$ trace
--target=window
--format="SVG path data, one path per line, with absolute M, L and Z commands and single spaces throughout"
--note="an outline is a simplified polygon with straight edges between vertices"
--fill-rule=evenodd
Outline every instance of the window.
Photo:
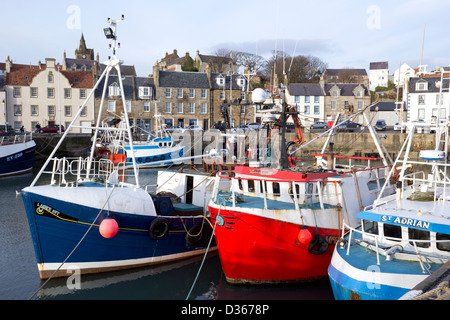
M 70 106 L 66 106 L 65 105 L 64 110 L 65 117 L 70 117 L 71 115 L 71 111 L 72 107 Z
M 189 103 L 189 113 L 195 113 L 195 103 Z
M 310 106 L 309 105 L 305 105 L 304 108 L 304 112 L 305 114 L 309 114 L 310 112 Z
M 37 98 L 38 96 L 38 88 L 33 87 L 31 88 L 30 89 L 30 94 L 31 98 Z
M 358 100 L 358 110 L 362 110 L 364 107 L 364 102 L 360 100 L 359 102 Z
M 419 108 L 418 111 L 418 120 L 424 120 L 425 118 L 425 109 L 423 108 Z
M 207 97 L 207 90 L 205 89 L 201 89 L 201 99 L 206 99 Z
M 364 95 L 362 95 L 362 91 L 361 90 L 357 90 L 356 93 L 356 97 L 360 98 Z
M 241 114 L 245 114 L 246 113 L 246 109 L 245 106 L 241 106 L 240 108 L 240 112 Z
M 244 101 L 246 100 L 246 94 L 243 90 L 241 93 L 241 100 Z
M 19 87 L 14 87 L 13 90 L 13 97 L 16 98 L 17 98 L 21 97 L 21 88 Z
M 86 99 L 86 89 L 80 89 L 80 99 Z
M 373 221 L 363 220 L 364 233 L 365 232 L 377 235 L 378 233 L 378 223 Z
M 108 103 L 108 111 L 111 112 L 115 112 L 116 110 L 116 101 L 112 100 L 109 100 Z
M 399 226 L 387 224 L 383 224 L 383 229 L 385 238 L 386 237 L 395 238 L 397 239 L 391 239 L 389 240 L 396 241 L 400 241 L 401 237 L 401 227 Z
M 201 112 L 202 114 L 206 114 L 207 112 L 207 104 L 205 103 L 201 103 Z
M 53 83 L 54 81 L 54 77 L 52 72 L 49 72 L 48 77 L 48 83 Z
M 336 109 L 337 105 L 337 101 L 331 101 L 331 109 L 334 110 Z
M 139 97 L 142 98 L 150 98 L 152 96 L 152 92 L 150 87 L 139 87 Z
M 189 89 L 189 98 L 195 98 L 195 90 L 193 89 Z
M 177 113 L 183 113 L 183 104 L 182 102 L 178 102 L 177 105 Z
M 146 101 L 147 102 L 144 102 L 143 108 L 143 112 L 150 112 L 150 102 Z
M 39 114 L 39 109 L 37 105 L 31 105 L 31 116 L 38 116 Z
M 120 88 L 117 83 L 113 83 L 113 84 L 109 86 L 109 96 L 111 97 L 115 96 L 119 96 L 120 94 Z
M 177 98 L 183 98 L 183 89 L 179 88 L 177 90 Z
M 54 98 L 55 96 L 55 91 L 54 93 L 55 89 L 53 88 L 48 88 L 47 91 L 47 97 L 50 98 Z
M 125 108 L 127 113 L 130 113 L 131 111 L 131 101 L 127 100 L 128 101 L 125 101 L 126 108 Z
M 22 106 L 20 105 L 14 105 L 14 115 L 17 116 L 21 116 L 22 114 Z
M 424 91 L 428 90 L 428 83 L 426 82 L 418 82 L 420 83 L 416 83 L 416 90 L 419 91 Z
M 320 97 L 319 96 L 315 96 L 314 99 L 314 103 L 320 103 Z
M 87 116 L 87 107 L 85 106 L 82 110 L 80 116 L 85 117 Z M 80 107 L 81 109 L 81 106 Z
M 333 90 L 332 93 L 332 97 L 338 97 L 339 95 L 338 90 Z
M 419 95 L 418 98 L 418 104 L 420 105 L 424 105 L 425 103 L 425 95 Z
M 224 86 L 225 84 L 225 79 L 223 75 L 220 75 L 216 80 L 217 84 L 220 86 Z
M 314 106 L 314 114 L 320 114 L 320 110 L 319 106 L 315 105 L 317 106 Z
M 165 88 L 165 97 L 167 98 L 171 98 L 171 88 Z
M 225 93 L 226 92 L 222 91 L 220 93 L 220 100 L 225 100 Z
M 277 197 L 279 197 L 281 195 L 280 190 L 280 184 L 278 182 L 274 182 L 272 185 L 273 191 L 273 195 Z
M 436 233 L 436 240 L 439 241 L 447 241 L 445 242 L 437 242 L 437 249 L 444 251 L 450 251 L 450 235 L 446 234 L 438 233 Z
M 71 97 L 71 89 L 69 89 L 65 88 L 64 91 L 64 98 L 66 99 L 70 99 Z
M 300 103 L 300 96 L 295 96 L 294 101 L 296 103 Z
M 56 110 L 55 106 L 51 105 L 49 105 L 48 108 L 48 116 L 55 116 L 55 108 Z
M 430 232 L 428 231 L 421 230 L 410 228 L 408 228 L 408 236 L 410 240 L 430 240 Z M 418 248 L 419 247 L 426 248 L 430 247 L 430 242 L 415 242 Z M 410 241 L 410 245 L 414 245 L 414 243 Z
M 166 102 L 165 105 L 165 111 L 166 113 L 170 113 L 172 112 L 171 109 L 171 104 L 170 102 Z
M 254 181 L 252 180 L 247 180 L 248 191 L 250 192 L 254 192 L 255 190 L 254 185 Z
M 305 96 L 305 103 L 310 103 L 310 96 Z

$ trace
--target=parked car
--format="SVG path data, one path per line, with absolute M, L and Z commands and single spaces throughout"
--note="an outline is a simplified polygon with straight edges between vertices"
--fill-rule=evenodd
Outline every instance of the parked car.
M 324 122 L 316 122 L 312 124 L 311 123 L 310 130 L 317 129 L 328 129 L 328 124 Z
M 397 123 L 395 123 L 394 127 L 393 125 L 393 130 L 396 131 L 401 131 L 399 130 L 405 131 L 406 129 L 406 125 L 401 124 Z
M 249 126 L 245 125 L 239 125 L 239 126 L 232 129 L 232 132 L 236 132 L 243 131 L 245 133 L 250 130 Z
M 201 131 L 203 131 L 203 128 L 199 125 L 190 125 L 189 127 L 182 129 L 182 132 Z
M 375 129 L 381 131 L 387 130 L 386 129 L 386 122 L 383 120 L 379 120 L 376 122 Z
M 212 129 L 217 129 L 223 132 L 227 131 L 226 130 L 226 126 L 225 123 L 219 122 L 217 123 L 215 123 L 212 127 Z
M 338 131 L 345 131 L 352 132 L 356 130 L 361 130 L 361 124 L 348 121 L 338 126 Z
M 165 130 L 170 133 L 176 132 L 180 132 L 184 129 L 180 126 L 173 126 L 169 128 L 166 128 Z
M 258 123 L 249 123 L 248 126 L 249 129 L 252 130 L 258 130 L 262 128 L 263 128 L 262 124 Z
M 59 131 L 59 125 L 49 125 L 45 127 L 41 127 L 41 128 L 37 130 L 37 132 L 42 133 L 58 133 Z M 65 130 L 64 126 L 62 124 L 61 126 L 61 132 L 64 132 Z

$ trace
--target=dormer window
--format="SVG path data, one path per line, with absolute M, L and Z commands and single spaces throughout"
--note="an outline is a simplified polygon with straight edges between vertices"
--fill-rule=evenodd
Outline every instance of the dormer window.
M 152 96 L 152 92 L 150 87 L 139 87 L 139 97 L 142 98 L 147 98 L 147 99 L 151 97 Z
M 218 85 L 220 86 L 224 86 L 225 84 L 225 77 L 223 75 L 219 75 L 221 76 L 218 76 L 216 80 Z
M 53 83 L 54 81 L 54 77 L 52 72 L 49 72 L 48 77 L 48 81 L 49 83 Z
M 339 91 L 337 90 L 333 90 L 332 93 L 332 97 L 338 97 L 339 95 Z
M 416 90 L 419 91 L 427 91 L 428 89 L 428 83 L 426 82 L 418 82 L 420 83 L 416 83 Z
M 120 89 L 117 83 L 113 83 L 113 84 L 109 86 L 109 96 L 119 96 L 120 94 Z
M 236 80 L 238 86 L 242 88 L 245 86 L 245 79 L 242 77 L 238 77 Z

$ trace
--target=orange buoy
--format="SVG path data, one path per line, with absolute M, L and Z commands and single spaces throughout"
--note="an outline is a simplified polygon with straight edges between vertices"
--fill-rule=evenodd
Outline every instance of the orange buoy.
M 304 226 L 303 226 L 299 232 L 298 237 L 299 242 L 303 244 L 309 244 L 312 239 L 312 235 L 310 231 Z
M 99 229 L 100 234 L 105 238 L 108 239 L 115 237 L 117 235 L 119 228 L 118 224 L 116 220 L 111 218 L 105 218 L 101 223 Z

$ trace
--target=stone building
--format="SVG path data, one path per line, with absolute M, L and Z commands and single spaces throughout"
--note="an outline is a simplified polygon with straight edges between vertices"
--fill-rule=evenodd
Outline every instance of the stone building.
M 29 131 L 35 131 L 37 123 L 42 127 L 49 125 L 58 124 L 68 126 L 81 107 L 92 90 L 94 81 L 92 71 L 82 71 L 62 70 L 61 65 L 57 65 L 55 59 L 46 58 L 46 64 L 29 65 L 14 64 L 8 57 L 6 61 L 6 97 L 7 121 L 18 131 L 22 126 Z M 91 98 L 75 125 L 90 127 L 94 119 L 94 102 Z M 76 128 L 73 132 L 90 132 L 90 130 Z

